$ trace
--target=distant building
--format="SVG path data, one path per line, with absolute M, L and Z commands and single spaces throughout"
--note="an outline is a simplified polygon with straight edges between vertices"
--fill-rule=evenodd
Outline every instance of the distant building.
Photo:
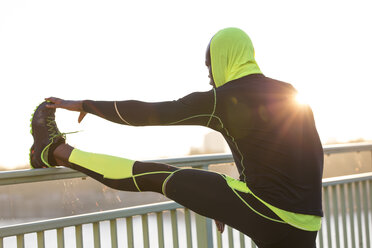
M 218 153 L 226 153 L 227 151 L 227 145 L 223 137 L 220 133 L 214 132 L 210 132 L 204 136 L 204 140 L 203 145 L 202 147 L 191 147 L 190 150 L 189 155 L 207 154 Z

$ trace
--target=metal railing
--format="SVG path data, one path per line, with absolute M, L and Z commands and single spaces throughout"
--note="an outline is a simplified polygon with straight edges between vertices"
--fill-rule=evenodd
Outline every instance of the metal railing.
M 218 232 L 210 219 L 198 215 L 178 204 L 173 202 L 166 202 L 134 207 L 100 212 L 14 225 L 10 226 L 0 227 L 0 248 L 8 248 L 5 241 L 13 240 L 17 247 L 49 247 L 48 243 L 53 243 L 53 247 L 175 247 L 256 247 L 250 239 L 229 226 L 223 235 Z M 323 179 L 323 204 L 325 216 L 317 241 L 317 247 L 344 247 L 367 248 L 371 247 L 372 213 L 372 172 L 342 177 Z M 41 169 L 4 172 L 0 172 L 0 185 L 10 185 L 14 184 L 73 178 L 86 177 L 84 174 L 65 168 Z M 156 160 L 156 162 L 161 162 L 183 167 L 190 167 L 208 169 L 209 165 L 214 164 L 233 163 L 232 155 L 222 154 L 220 155 L 196 156 L 172 159 Z M 372 144 L 355 144 L 351 145 L 328 146 L 324 148 L 324 153 L 328 155 L 335 153 L 370 151 L 372 157 Z

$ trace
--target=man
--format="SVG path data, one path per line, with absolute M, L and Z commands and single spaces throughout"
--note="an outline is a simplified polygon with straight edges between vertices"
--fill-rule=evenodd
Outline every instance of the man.
M 222 223 L 226 223 L 251 237 L 259 247 L 315 247 L 315 239 L 321 224 L 322 209 L 321 198 L 321 183 L 323 167 L 323 151 L 315 125 L 313 114 L 309 106 L 298 104 L 295 100 L 296 90 L 289 84 L 269 78 L 263 75 L 254 58 L 254 48 L 248 35 L 238 28 L 226 28 L 218 32 L 212 39 L 207 49 L 206 62 L 213 89 L 206 92 L 195 92 L 175 101 L 151 103 L 136 101 L 68 101 L 52 97 L 38 107 L 32 121 L 32 132 L 34 140 L 30 155 L 31 165 L 36 168 L 60 165 L 78 170 L 115 189 L 130 191 L 151 191 L 160 193 L 202 215 L 215 219 L 222 230 Z M 84 152 L 68 145 L 56 126 L 54 115 L 56 107 L 80 112 L 79 123 L 88 112 L 119 124 L 136 126 L 155 125 L 199 125 L 208 127 L 221 133 L 229 145 L 240 176 L 239 180 L 214 172 L 192 169 L 180 169 L 166 164 L 148 163 L 105 155 Z

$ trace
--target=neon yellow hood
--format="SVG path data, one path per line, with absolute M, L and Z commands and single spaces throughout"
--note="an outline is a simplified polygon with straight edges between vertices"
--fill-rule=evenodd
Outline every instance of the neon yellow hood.
M 210 43 L 210 51 L 212 71 L 213 77 L 216 87 L 219 87 L 230 81 L 252 74 L 262 73 L 255 60 L 253 45 L 248 35 L 243 31 L 237 28 L 227 28 L 221 30 L 215 34 Z

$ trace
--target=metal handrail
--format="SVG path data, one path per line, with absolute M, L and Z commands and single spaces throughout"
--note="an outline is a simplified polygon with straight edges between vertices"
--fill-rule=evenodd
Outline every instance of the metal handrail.
M 352 152 L 356 152 L 367 151 L 372 150 L 372 143 L 370 142 L 361 142 L 359 143 L 352 143 L 342 144 L 324 145 L 323 147 L 324 153 L 328 155 L 328 154 L 341 153 Z
M 344 184 L 363 181 L 372 180 L 372 172 L 367 172 L 369 173 L 363 173 L 350 175 L 344 176 L 334 177 L 326 178 L 322 180 L 322 187 L 335 185 L 343 183 Z
M 103 221 L 120 218 L 124 218 L 133 216 L 159 212 L 167 210 L 167 211 L 174 210 L 180 208 L 184 208 L 183 206 L 177 203 L 172 201 L 167 202 L 150 204 L 145 205 L 105 211 L 91 213 L 59 218 L 45 220 L 32 222 L 0 227 L 0 237 L 6 237 L 18 235 L 20 233 L 29 233 L 55 229 L 59 228 L 91 223 Z
M 80 178 L 86 177 L 86 175 L 80 172 L 64 167 L 56 167 L 58 168 L 32 169 L 0 172 L 0 185 L 8 185 L 24 183 L 63 179 Z M 165 159 L 151 160 L 147 160 L 144 162 L 156 162 L 170 164 L 179 167 L 203 167 L 212 164 L 217 164 L 230 163 L 234 162 L 231 154 L 212 154 L 210 155 L 199 155 Z M 326 155 L 337 153 L 357 152 L 366 151 L 372 151 L 372 143 L 351 143 L 353 144 L 325 145 L 323 148 L 325 156 Z
M 54 168 L 31 169 L 8 171 L 0 172 L 0 185 L 8 185 L 24 183 L 45 181 L 50 180 L 55 180 L 77 178 L 83 178 L 88 176 L 80 172 L 64 167 L 56 167 Z M 210 164 L 218 164 L 229 163 L 233 162 L 232 154 L 215 154 L 211 155 L 199 155 L 165 159 L 151 160 L 147 160 L 143 162 L 152 162 L 170 164 L 174 166 L 181 167 L 190 167 L 197 168 L 204 167 Z
M 172 201 L 157 203 L 120 209 L 110 210 L 73 216 L 45 220 L 0 227 L 0 238 L 3 237 L 15 236 L 21 233 L 30 233 L 61 228 L 72 226 L 95 223 L 114 219 L 123 218 L 165 211 L 169 211 L 184 208 L 183 206 Z M 323 187 L 338 185 L 344 185 L 355 182 L 361 182 L 369 180 L 372 180 L 372 172 L 370 173 L 365 173 L 340 177 L 323 179 Z
M 119 219 L 125 219 L 128 245 L 133 243 L 133 224 L 132 217 L 141 216 L 143 242 L 149 247 L 149 229 L 148 216 L 156 213 L 159 246 L 164 247 L 163 222 L 163 212 L 170 212 L 173 245 L 178 248 L 177 213 L 181 208 L 185 214 L 185 226 L 189 233 L 186 237 L 189 245 L 193 239 L 191 233 L 190 210 L 186 209 L 180 204 L 170 201 L 126 208 L 98 212 L 52 219 L 0 227 L 0 248 L 4 246 L 5 239 L 12 236 L 16 237 L 17 247 L 23 247 L 26 241 L 25 234 L 36 233 L 38 246 L 44 248 L 45 240 L 45 230 L 56 230 L 58 247 L 64 247 L 64 228 L 75 227 L 75 241 L 77 247 L 83 247 L 83 237 L 82 231 L 88 228 L 87 224 L 93 226 L 93 238 L 95 247 L 100 247 L 100 224 L 105 221 L 110 221 L 110 229 L 108 234 L 106 230 L 104 235 L 110 235 L 112 247 L 118 247 L 118 238 L 117 228 Z M 341 242 L 345 244 L 351 242 L 353 246 L 363 243 L 363 247 L 370 247 L 370 221 L 372 201 L 371 195 L 372 189 L 372 172 L 323 179 L 322 186 L 325 216 L 324 223 L 317 240 L 319 247 L 338 247 Z M 85 178 L 85 174 L 63 167 L 53 168 L 0 172 L 0 185 L 6 185 L 72 178 Z M 215 154 L 213 155 L 203 155 L 169 159 L 151 160 L 151 162 L 158 162 L 170 164 L 181 167 L 192 167 L 208 169 L 208 165 L 215 164 L 233 163 L 233 157 L 229 154 Z M 196 239 L 198 246 L 212 248 L 217 241 L 218 247 L 222 247 L 222 235 L 216 231 L 217 240 L 213 241 L 212 228 L 212 220 L 195 214 L 195 227 L 197 235 Z M 355 144 L 324 146 L 324 154 L 344 153 L 368 151 L 372 153 L 372 143 L 357 143 Z M 228 235 L 229 243 L 234 244 L 232 227 L 228 227 Z M 239 233 L 240 246 L 245 248 L 244 235 Z M 251 240 L 251 247 L 256 247 Z M 343 237 L 338 233 L 342 231 Z M 335 219 L 334 216 L 341 216 Z

